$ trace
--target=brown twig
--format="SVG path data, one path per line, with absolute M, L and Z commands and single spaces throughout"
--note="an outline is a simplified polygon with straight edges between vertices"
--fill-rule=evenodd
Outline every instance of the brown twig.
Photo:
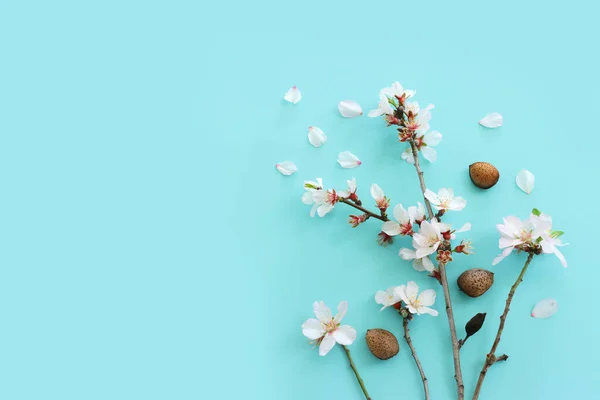
M 377 214 L 368 210 L 365 208 L 347 199 L 343 199 L 339 200 L 339 201 L 346 204 L 359 210 L 371 217 L 378 219 L 382 221 L 387 221 L 389 220 L 385 214 L 383 215 Z
M 410 336 L 410 331 L 408 326 L 409 320 L 408 318 L 403 318 L 404 333 L 404 337 L 410 349 L 422 379 L 424 390 L 425 400 L 429 400 L 429 394 L 428 381 L 424 373 L 424 371 L 417 355 Z
M 451 300 L 446 271 L 446 263 L 439 263 L 440 280 L 443 290 L 446 307 L 446 311 L 448 318 L 449 327 L 451 335 L 455 374 L 455 378 L 457 387 L 458 400 L 464 400 L 464 386 L 460 362 L 460 348 L 457 336 Z M 414 165 L 418 175 L 421 189 L 423 194 L 424 200 L 430 220 L 435 217 L 430 202 L 425 196 L 426 186 L 424 180 L 423 172 L 420 167 L 417 147 L 413 140 L 409 141 L 411 147 L 414 159 Z
M 500 323 L 494 342 L 490 351 L 487 355 L 478 380 L 473 397 L 473 400 L 477 400 L 479 396 L 484 379 L 488 370 L 495 362 L 508 360 L 508 356 L 504 354 L 498 357 L 494 356 L 500 341 L 503 331 L 505 323 L 515 291 L 523 280 L 524 275 L 528 267 L 534 256 L 533 252 L 529 254 L 529 255 L 520 274 L 510 290 L 506 302 L 503 314 L 500 317 Z
M 361 388 L 366 399 L 367 400 L 371 400 L 371 398 L 368 393 L 365 386 L 363 381 L 358 371 L 357 370 L 350 353 L 350 350 L 345 345 L 341 345 L 344 350 L 349 361 L 351 367 L 358 381 Z

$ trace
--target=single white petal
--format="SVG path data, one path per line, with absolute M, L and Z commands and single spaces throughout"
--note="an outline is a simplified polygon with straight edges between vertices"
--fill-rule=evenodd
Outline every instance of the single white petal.
M 323 339 L 319 347 L 319 355 L 321 356 L 325 356 L 334 346 L 336 342 L 336 341 L 331 333 L 328 333 Z
M 433 316 L 438 316 L 438 311 L 435 310 L 428 307 L 420 307 L 417 309 L 417 313 L 420 314 L 429 314 Z
M 472 226 L 471 223 L 467 222 L 462 227 L 457 230 L 456 229 L 456 233 L 460 233 L 465 232 L 471 230 Z
M 406 295 L 411 302 L 415 300 L 417 298 L 419 287 L 415 281 L 409 281 L 407 284 L 405 291 Z
M 428 289 L 423 291 L 419 294 L 418 299 L 419 303 L 424 306 L 432 306 L 435 302 L 436 294 L 435 290 L 432 289 Z
M 323 301 L 319 301 L 321 302 L 314 302 L 313 305 L 313 310 L 317 319 L 323 322 L 327 323 L 331 321 L 332 319 L 332 313 L 329 307 L 327 307 Z
M 294 86 L 288 90 L 284 96 L 284 99 L 289 102 L 294 104 L 298 103 L 301 99 L 302 98 L 300 90 L 295 86 Z
M 400 234 L 401 232 L 401 228 L 399 224 L 397 222 L 393 221 L 385 221 L 383 225 L 381 230 L 385 233 L 390 236 L 395 236 Z
M 362 115 L 363 111 L 360 105 L 356 101 L 350 100 L 343 100 L 338 105 L 338 109 L 340 113 L 343 117 L 349 118 L 353 118 Z
M 502 249 L 509 247 L 513 247 L 523 243 L 522 240 L 518 239 L 511 238 L 505 237 L 500 237 L 499 242 L 499 248 Z
M 336 321 L 335 322 L 339 324 L 345 315 L 347 311 L 348 307 L 348 305 L 347 301 L 341 301 L 338 306 L 338 311 L 334 319 Z
M 417 258 L 422 258 L 431 254 L 435 252 L 437 248 L 433 247 L 421 247 L 416 250 L 416 254 Z M 436 244 L 439 245 L 439 244 L 440 243 Z
M 314 340 L 321 338 L 325 333 L 325 332 L 320 321 L 314 318 L 309 318 L 302 326 L 302 331 L 304 335 L 309 339 Z
M 318 217 L 323 217 L 334 209 L 334 207 L 332 204 L 324 203 L 325 204 L 320 204 L 317 209 L 317 214 L 320 216 Z
M 452 199 L 450 203 L 449 208 L 454 211 L 459 211 L 465 208 L 465 207 L 467 203 L 465 199 L 461 197 L 456 197 Z
M 394 296 L 400 298 L 407 306 L 410 302 L 406 294 L 406 286 L 404 285 L 403 285 L 396 287 L 394 290 Z
M 315 203 L 314 203 L 310 211 L 310 216 L 313 217 L 314 217 L 319 207 L 319 204 Z
M 341 325 L 333 332 L 333 336 L 336 342 L 342 345 L 351 345 L 356 338 L 356 330 L 350 326 L 346 325 Z
M 401 158 L 410 164 L 414 164 L 414 157 L 411 149 L 410 147 L 406 149 L 405 150 L 405 151 L 401 153 Z
M 427 270 L 424 266 L 422 260 L 427 259 L 425 258 L 421 259 L 414 259 L 412 263 L 413 268 L 417 271 L 420 272 L 426 271 Z
M 348 151 L 345 151 L 338 154 L 338 158 L 337 162 L 339 163 L 342 168 L 355 168 L 361 165 L 362 162 L 359 160 L 357 156 L 352 153 Z
M 410 312 L 410 313 L 414 314 L 418 314 L 418 312 L 417 308 L 415 308 L 413 304 L 407 303 L 407 307 Z
M 435 149 L 431 147 L 427 146 L 423 147 L 422 146 L 421 152 L 424 158 L 431 162 L 435 162 L 437 158 L 437 153 Z
M 436 146 L 442 139 L 442 135 L 440 132 L 436 131 L 432 131 L 427 133 L 423 136 L 423 141 L 429 146 Z
M 380 108 L 376 108 L 378 109 L 370 110 L 368 113 L 368 117 L 369 117 L 373 118 L 378 117 L 384 114 L 384 111 Z
M 401 248 L 399 252 L 400 257 L 404 260 L 411 260 L 416 258 L 416 254 L 415 251 L 407 248 Z
M 505 249 L 504 250 L 499 256 L 498 256 L 493 260 L 492 265 L 496 265 L 497 264 L 505 258 L 513 251 L 514 247 L 509 247 Z
M 389 299 L 388 293 L 385 291 L 377 291 L 375 295 L 375 300 L 377 304 L 383 305 L 382 310 L 389 306 L 388 301 L 388 297 Z
M 352 178 L 352 180 L 347 180 L 347 184 L 349 192 L 351 193 L 355 193 L 357 189 L 357 185 L 356 180 L 355 178 Z
M 534 307 L 530 315 L 535 318 L 546 318 L 550 317 L 555 314 L 558 310 L 558 302 L 554 299 L 545 299 L 538 302 Z
M 429 272 L 433 272 L 434 268 L 435 268 L 433 263 L 430 259 L 429 257 L 422 257 L 421 260 L 423 267 Z
M 378 200 L 383 199 L 384 195 L 384 191 L 383 190 L 380 186 L 376 184 L 372 184 L 370 188 L 370 193 L 373 198 L 377 201 Z
M 433 204 L 438 205 L 440 202 L 438 195 L 432 191 L 428 189 L 427 188 L 424 194 L 425 198 L 431 202 Z
M 495 128 L 499 127 L 503 125 L 503 117 L 499 113 L 495 112 L 488 114 L 478 122 L 484 127 L 491 128 Z
M 282 174 L 287 176 L 291 175 L 297 171 L 297 167 L 296 166 L 293 162 L 289 161 L 285 161 L 280 163 L 276 164 L 276 169 Z
M 315 147 L 319 147 L 324 143 L 326 142 L 327 138 L 323 131 L 320 128 L 312 126 L 308 128 L 308 139 L 311 144 Z
M 560 261 L 563 267 L 567 268 L 567 262 L 564 256 L 561 251 L 557 248 L 556 247 L 554 253 Z
M 409 213 L 402 205 L 403 204 L 398 204 L 394 207 L 393 211 L 393 215 L 396 220 L 400 223 L 402 224 L 406 223 L 411 222 L 411 217 Z
M 313 192 L 311 191 L 305 191 L 302 196 L 302 202 L 307 205 L 313 204 L 314 203 Z
M 535 178 L 533 174 L 529 171 L 524 169 L 519 172 L 516 178 L 516 182 L 519 188 L 526 193 L 529 194 L 531 193 L 534 187 Z

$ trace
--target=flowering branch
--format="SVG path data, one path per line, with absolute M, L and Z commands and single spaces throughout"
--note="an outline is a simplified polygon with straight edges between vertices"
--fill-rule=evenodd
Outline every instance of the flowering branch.
M 366 399 L 367 400 L 371 400 L 371 398 L 368 393 L 365 386 L 363 381 L 355 365 L 351 356 L 350 351 L 346 345 L 342 345 L 342 349 L 343 348 L 348 359 L 351 367 L 358 381 L 361 388 Z
M 478 380 L 474 393 L 473 400 L 477 400 L 479 396 L 484 379 L 489 368 L 495 363 L 499 361 L 505 361 L 508 357 L 507 355 L 503 355 L 496 357 L 495 353 L 501 339 L 505 323 L 510 307 L 512 300 L 516 290 L 522 281 L 527 269 L 535 254 L 534 252 L 530 252 L 528 257 L 520 274 L 510 290 L 508 295 L 503 313 L 500 318 L 500 324 L 494 341 L 491 350 L 487 355 Z
M 369 217 L 372 217 L 380 220 L 385 222 L 389 220 L 387 216 L 385 215 L 380 215 L 370 211 L 358 204 L 347 199 L 342 198 L 338 201 L 341 202 L 357 209 L 361 211 Z
M 421 364 L 411 340 L 409 327 L 408 326 L 409 320 L 408 316 L 403 318 L 404 333 L 404 337 L 410 349 L 420 374 L 423 383 L 425 398 L 425 400 L 429 400 L 429 393 L 428 382 Z

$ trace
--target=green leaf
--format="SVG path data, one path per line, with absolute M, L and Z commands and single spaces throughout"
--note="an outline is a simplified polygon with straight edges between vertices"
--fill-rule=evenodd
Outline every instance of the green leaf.
M 536 208 L 533 208 L 532 213 L 532 214 L 536 216 L 540 216 L 541 215 L 541 211 Z
M 550 236 L 553 238 L 557 238 L 563 235 L 565 233 L 562 231 L 552 231 Z

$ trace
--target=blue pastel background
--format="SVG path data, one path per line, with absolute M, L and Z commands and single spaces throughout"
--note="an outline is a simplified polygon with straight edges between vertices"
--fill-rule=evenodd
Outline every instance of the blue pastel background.
M 335 107 L 341 99 L 355 99 L 367 110 L 376 106 L 378 90 L 396 80 L 418 91 L 419 102 L 436 104 L 431 127 L 444 133 L 437 163 L 423 165 L 429 188 L 452 187 L 469 201 L 466 209 L 447 218 L 456 225 L 471 220 L 477 255 L 456 259 L 449 272 L 452 283 L 465 268 L 484 267 L 494 270 L 497 283 L 480 299 L 469 299 L 451 286 L 459 329 L 476 312 L 488 312 L 488 322 L 463 349 L 462 359 L 467 395 L 471 394 L 485 353 L 491 344 L 507 292 L 525 259 L 514 255 L 492 269 L 491 261 L 498 252 L 495 225 L 507 214 L 525 217 L 533 206 L 553 215 L 556 228 L 566 231 L 568 270 L 552 256 L 536 258 L 515 298 L 500 349 L 512 358 L 491 368 L 482 399 L 597 399 L 598 323 L 596 294 L 600 272 L 595 254 L 598 138 L 594 121 L 598 110 L 598 5 L 591 1 L 431 1 L 425 2 L 307 1 L 46 1 L 4 0 L 0 8 L 0 175 L 2 189 L 0 231 L 0 396 L 3 400 L 188 399 L 361 399 L 362 395 L 339 347 L 322 359 L 301 334 L 300 324 L 312 314 L 312 301 L 322 299 L 334 308 L 341 299 L 350 302 L 346 322 L 356 327 L 360 337 L 350 349 L 374 399 L 419 399 L 423 393 L 417 372 L 403 340 L 399 356 L 383 363 L 369 353 L 363 338 L 367 328 L 383 327 L 401 335 L 401 321 L 392 311 L 380 313 L 373 299 L 375 291 L 412 280 L 437 290 L 439 317 L 420 316 L 412 326 L 413 338 L 430 381 L 433 400 L 455 399 L 450 343 L 440 286 L 396 256 L 402 240 L 387 249 L 375 245 L 378 222 L 351 229 L 346 222 L 348 210 L 341 205 L 324 219 L 311 219 L 300 200 L 303 180 L 322 176 L 327 184 L 341 189 L 352 176 L 359 182 L 359 194 L 367 198 L 369 185 L 376 181 L 396 203 L 412 204 L 422 199 L 413 168 L 399 160 L 403 147 L 379 119 L 341 119 Z M 467 165 L 479 160 L 493 163 L 501 172 L 500 182 L 490 191 L 479 191 L 468 180 Z M 528 316 L 538 299 L 555 297 L 561 306 L 557 316 L 536 321 Z M 513 179 L 522 167 L 536 174 L 536 187 L 530 197 L 517 189 Z M 343 170 L 335 162 L 338 151 L 353 150 L 364 162 L 357 170 Z M 485 131 L 476 121 L 492 110 L 504 114 L 505 127 Z M 308 125 L 320 126 L 330 138 L 321 149 L 310 147 L 306 137 Z M 291 85 L 299 85 L 305 97 L 296 105 L 284 103 L 281 97 Z M 289 178 L 276 173 L 275 162 L 294 160 L 300 171 Z

